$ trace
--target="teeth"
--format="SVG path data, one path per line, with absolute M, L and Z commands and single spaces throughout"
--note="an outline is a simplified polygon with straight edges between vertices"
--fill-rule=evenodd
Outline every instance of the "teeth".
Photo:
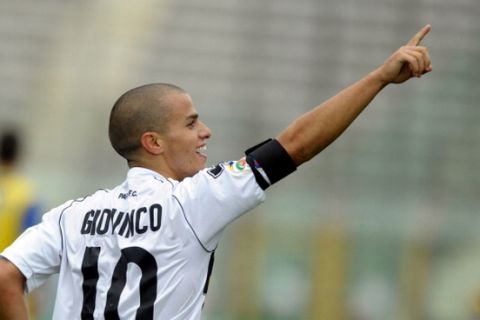
M 205 152 L 207 150 L 207 146 L 205 145 L 201 147 L 196 149 L 197 152 Z

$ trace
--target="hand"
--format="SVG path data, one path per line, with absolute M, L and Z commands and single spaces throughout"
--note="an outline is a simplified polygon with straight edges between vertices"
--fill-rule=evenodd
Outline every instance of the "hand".
M 400 83 L 404 82 L 412 77 L 420 77 L 424 74 L 432 71 L 432 67 L 429 53 L 427 48 L 419 45 L 423 38 L 428 34 L 431 29 L 431 25 L 425 25 L 418 33 L 413 36 L 407 44 L 399 49 L 386 60 L 383 65 L 376 70 L 380 78 L 385 84 L 392 83 Z

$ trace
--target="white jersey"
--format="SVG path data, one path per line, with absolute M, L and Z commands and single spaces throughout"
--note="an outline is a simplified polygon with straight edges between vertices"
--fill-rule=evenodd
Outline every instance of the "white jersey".
M 199 319 L 204 301 L 210 262 L 221 233 L 229 223 L 264 200 L 265 193 L 258 185 L 248 164 L 243 160 L 223 164 L 203 170 L 194 176 L 180 182 L 166 178 L 155 172 L 142 168 L 133 168 L 129 170 L 126 181 L 112 190 L 101 190 L 85 198 L 70 201 L 46 213 L 41 223 L 25 231 L 2 255 L 15 264 L 26 277 L 28 291 L 41 285 L 51 274 L 60 272 L 53 319 Z

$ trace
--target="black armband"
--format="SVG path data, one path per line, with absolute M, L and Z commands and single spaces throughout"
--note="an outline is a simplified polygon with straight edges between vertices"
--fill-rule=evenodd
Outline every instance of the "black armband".
M 278 141 L 274 139 L 269 139 L 245 151 L 247 164 L 249 164 L 260 187 L 264 190 L 269 186 L 275 183 L 296 170 L 296 165 L 288 153 Z M 258 171 L 263 170 L 266 175 L 268 180 Z

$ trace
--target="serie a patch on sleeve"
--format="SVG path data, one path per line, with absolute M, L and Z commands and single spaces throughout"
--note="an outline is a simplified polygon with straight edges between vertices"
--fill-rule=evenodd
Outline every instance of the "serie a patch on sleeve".
M 235 172 L 236 173 L 241 172 L 250 168 L 245 158 L 242 158 L 242 159 L 235 161 L 230 161 L 226 162 L 226 169 L 231 172 Z
M 207 173 L 214 178 L 218 178 L 223 172 L 225 170 L 232 173 L 238 173 L 247 172 L 251 171 L 251 167 L 247 162 L 245 157 L 238 160 L 233 160 L 218 164 L 214 166 L 207 170 Z M 254 163 L 256 169 L 261 169 L 260 165 L 256 160 Z

